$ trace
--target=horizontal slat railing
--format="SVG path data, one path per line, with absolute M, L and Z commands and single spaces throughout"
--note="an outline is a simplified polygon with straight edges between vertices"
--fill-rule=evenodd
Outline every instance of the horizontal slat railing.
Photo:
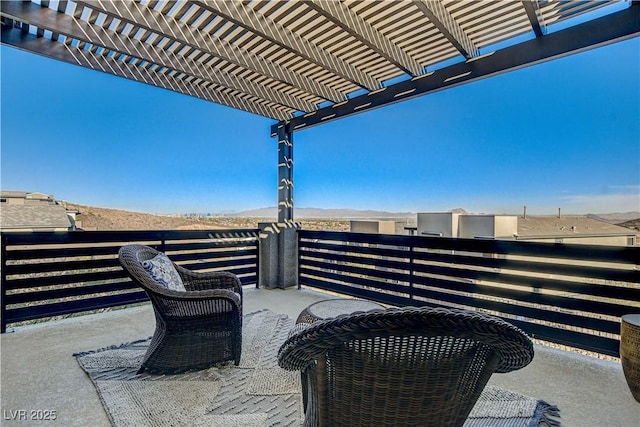
M 29 320 L 46 318 L 148 301 L 145 292 L 130 280 L 118 262 L 117 255 L 119 248 L 125 244 L 136 243 L 146 244 L 164 252 L 179 265 L 195 271 L 207 271 L 226 270 L 238 275 L 244 285 L 257 284 L 258 260 L 258 229 L 241 229 L 236 230 L 160 231 L 128 231 L 114 232 L 108 231 L 53 233 L 2 233 L 2 283 L 1 320 L 2 332 L 6 331 L 7 325 Z
M 300 230 L 299 235 L 299 284 L 400 306 L 450 306 L 485 311 L 503 318 L 518 326 L 537 339 L 619 358 L 620 316 L 630 313 L 640 313 L 640 247 L 593 246 L 478 239 L 451 239 L 430 237 L 311 231 Z

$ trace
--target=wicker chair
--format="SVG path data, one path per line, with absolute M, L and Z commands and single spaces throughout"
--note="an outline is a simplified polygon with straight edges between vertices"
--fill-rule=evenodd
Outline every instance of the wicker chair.
M 285 369 L 302 371 L 303 383 L 307 384 L 304 426 L 460 426 L 464 423 L 491 375 L 520 369 L 530 363 L 533 357 L 533 344 L 526 334 L 511 324 L 492 316 L 464 310 L 437 308 L 404 308 L 400 309 L 379 310 L 343 316 L 313 324 L 291 335 L 279 349 L 278 364 Z
M 126 245 L 119 250 L 119 262 L 131 278 L 146 291 L 153 305 L 156 321 L 156 329 L 139 372 L 146 370 L 151 373 L 176 373 L 207 368 L 218 363 L 233 361 L 238 365 L 241 357 L 242 303 L 242 286 L 237 276 L 228 272 L 194 272 L 173 264 L 185 287 L 185 291 L 170 290 L 157 283 L 143 267 L 143 263 L 161 253 L 144 245 Z

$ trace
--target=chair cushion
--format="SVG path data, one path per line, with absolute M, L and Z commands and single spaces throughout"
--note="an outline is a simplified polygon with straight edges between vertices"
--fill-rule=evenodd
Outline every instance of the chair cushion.
M 151 278 L 155 280 L 158 284 L 168 289 L 179 291 L 186 291 L 181 278 L 170 259 L 163 253 L 157 255 L 152 259 L 143 261 L 142 264 L 143 268 L 148 272 Z

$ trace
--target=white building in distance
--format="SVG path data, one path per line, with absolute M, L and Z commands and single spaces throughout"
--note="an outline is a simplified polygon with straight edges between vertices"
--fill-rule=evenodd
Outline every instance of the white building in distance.
M 581 244 L 627 246 L 634 246 L 636 242 L 636 235 L 633 230 L 582 216 L 529 216 L 507 215 L 485 215 L 454 213 L 418 213 L 417 218 L 417 234 L 425 236 L 453 237 L 473 239 L 492 239 Z
M 477 239 L 491 239 L 580 244 L 626 246 L 635 246 L 638 239 L 634 230 L 583 216 L 542 216 L 482 214 L 471 214 L 460 212 L 417 213 L 417 225 L 413 228 L 403 221 L 383 220 L 351 220 L 351 233 L 407 234 L 434 237 Z

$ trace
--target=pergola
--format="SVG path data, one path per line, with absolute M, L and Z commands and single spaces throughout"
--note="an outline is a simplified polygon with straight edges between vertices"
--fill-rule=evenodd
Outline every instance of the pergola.
M 301 1 L 251 0 L 161 1 L 151 0 L 99 1 L 1 1 L 2 44 L 80 66 L 133 80 L 274 119 L 270 135 L 278 137 L 278 223 L 290 223 L 293 219 L 293 132 L 379 107 L 619 41 L 640 36 L 640 2 L 600 1 L 510 0 L 496 1 L 434 0 L 373 1 L 369 0 L 311 0 Z M 584 15 L 601 8 L 601 14 Z

